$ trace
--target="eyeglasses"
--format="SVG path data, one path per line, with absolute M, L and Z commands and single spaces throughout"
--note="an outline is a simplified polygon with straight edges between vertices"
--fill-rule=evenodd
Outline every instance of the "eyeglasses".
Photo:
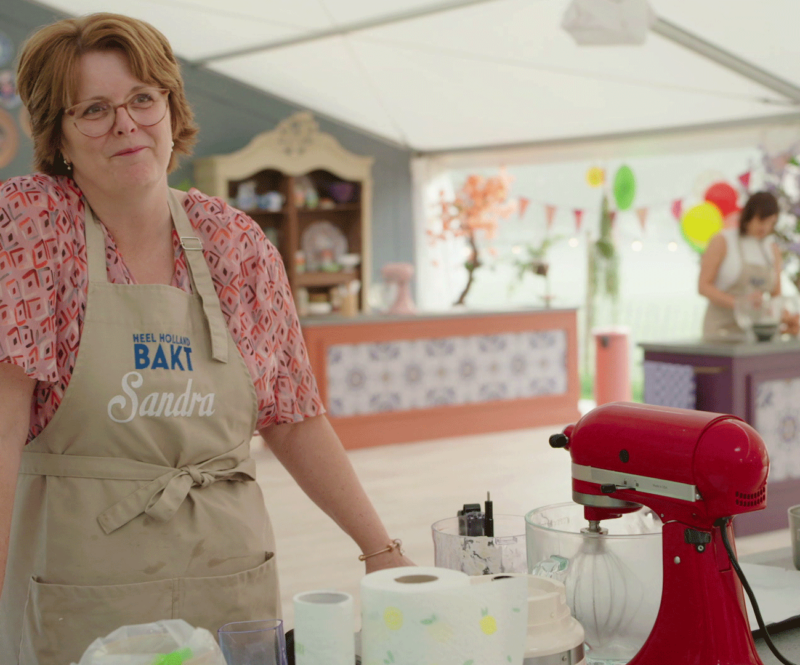
M 91 100 L 79 103 L 64 110 L 65 114 L 73 118 L 75 126 L 81 133 L 88 137 L 96 138 L 104 135 L 111 130 L 116 120 L 117 109 L 124 107 L 132 120 L 141 126 L 152 126 L 157 124 L 166 116 L 169 91 L 165 89 L 153 88 L 142 88 L 131 96 L 123 104 L 113 105 L 107 100 Z

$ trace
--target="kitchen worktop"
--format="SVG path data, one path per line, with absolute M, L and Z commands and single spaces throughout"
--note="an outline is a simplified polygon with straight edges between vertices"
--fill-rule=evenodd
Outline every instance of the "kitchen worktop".
M 339 314 L 319 315 L 310 315 L 301 317 L 301 327 L 331 326 L 338 325 L 357 325 L 381 323 L 396 323 L 426 321 L 449 320 L 462 318 L 493 317 L 520 314 L 546 314 L 564 312 L 575 312 L 577 308 L 526 308 L 504 309 L 454 308 L 445 311 L 421 312 L 410 314 L 392 314 L 375 312 L 369 313 L 361 313 L 355 316 L 344 316 Z
M 766 342 L 740 341 L 712 342 L 700 339 L 683 341 L 663 342 L 643 342 L 639 343 L 646 353 L 665 353 L 703 356 L 732 357 L 745 357 L 789 353 L 800 351 L 800 340 L 796 338 L 789 338 Z
M 800 616 L 789 619 L 780 623 L 767 626 L 774 643 L 783 656 L 795 663 L 800 663 Z M 776 567 L 788 570 L 794 570 L 791 547 L 788 546 L 772 550 L 740 557 L 741 563 L 749 563 Z M 763 636 L 762 631 L 754 631 L 755 644 L 759 655 L 765 665 L 779 665 L 780 661 L 770 651 Z

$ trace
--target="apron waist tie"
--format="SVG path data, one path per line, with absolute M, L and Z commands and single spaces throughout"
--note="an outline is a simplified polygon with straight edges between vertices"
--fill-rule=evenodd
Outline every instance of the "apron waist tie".
M 142 514 L 165 523 L 172 518 L 193 487 L 205 488 L 220 480 L 239 482 L 255 481 L 255 461 L 249 457 L 249 439 L 233 449 L 219 456 L 198 464 L 191 464 L 176 468 L 145 463 L 130 459 L 106 457 L 94 457 L 40 453 L 24 451 L 20 473 L 36 475 L 104 479 L 150 481 L 131 494 L 102 512 L 98 517 L 98 522 L 106 534 L 110 534 Z

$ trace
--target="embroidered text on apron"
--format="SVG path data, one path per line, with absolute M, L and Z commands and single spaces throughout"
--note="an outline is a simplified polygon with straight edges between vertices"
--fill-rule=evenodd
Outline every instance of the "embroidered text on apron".
M 174 192 L 169 192 L 173 222 L 181 238 L 193 284 L 193 295 L 167 285 L 117 285 L 108 283 L 102 230 L 86 205 L 86 243 L 90 283 L 80 348 L 70 384 L 52 421 L 24 450 L 16 495 L 8 564 L 0 612 L 0 664 L 61 665 L 77 661 L 91 642 L 120 626 L 176 618 L 212 631 L 231 621 L 276 618 L 280 614 L 272 532 L 248 447 L 257 420 L 257 401 L 251 377 L 224 320 L 199 240 Z
M 743 295 L 754 290 L 771 292 L 775 286 L 774 267 L 765 253 L 766 265 L 745 263 L 740 238 L 737 238 L 737 251 L 739 252 L 742 268 L 736 281 L 726 292 L 736 297 Z M 707 340 L 739 339 L 744 333 L 736 321 L 733 309 L 724 308 L 709 301 L 703 323 L 703 338 Z

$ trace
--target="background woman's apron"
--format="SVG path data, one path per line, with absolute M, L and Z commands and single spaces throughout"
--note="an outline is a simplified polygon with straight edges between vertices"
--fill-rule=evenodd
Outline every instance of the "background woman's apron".
M 766 264 L 745 263 L 741 243 L 741 239 L 737 239 L 737 245 L 736 249 L 741 257 L 742 269 L 736 281 L 726 292 L 736 297 L 758 290 L 770 293 L 775 287 L 774 266 L 765 253 Z M 732 339 L 741 338 L 744 332 L 736 321 L 733 309 L 724 308 L 709 301 L 703 323 L 703 338 L 709 340 Z
M 251 377 L 224 320 L 201 246 L 175 194 L 170 190 L 170 210 L 185 251 L 193 285 L 193 295 L 167 285 L 116 285 L 108 283 L 103 231 L 86 206 L 86 238 L 90 284 L 80 349 L 69 387 L 51 423 L 25 449 L 16 493 L 9 560 L 0 610 L 0 664 L 63 665 L 77 661 L 91 642 L 121 626 L 177 618 L 214 632 L 227 621 L 276 618 L 280 612 L 272 532 L 248 447 L 257 420 L 257 401 Z

